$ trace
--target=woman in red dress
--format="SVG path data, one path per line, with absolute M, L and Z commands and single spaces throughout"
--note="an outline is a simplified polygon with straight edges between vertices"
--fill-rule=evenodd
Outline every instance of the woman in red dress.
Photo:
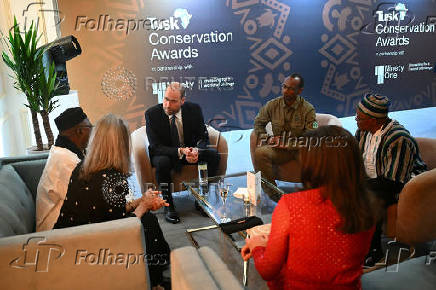
M 368 252 L 377 217 L 376 202 L 371 193 L 365 188 L 365 174 L 362 158 L 355 138 L 346 130 L 337 126 L 325 126 L 306 132 L 304 136 L 307 146 L 300 146 L 300 156 L 302 167 L 301 176 L 305 191 L 283 195 L 273 213 L 271 231 L 268 237 L 256 236 L 246 240 L 246 244 L 241 252 L 245 261 L 253 256 L 256 268 L 271 289 L 361 289 L 360 280 L 364 258 Z

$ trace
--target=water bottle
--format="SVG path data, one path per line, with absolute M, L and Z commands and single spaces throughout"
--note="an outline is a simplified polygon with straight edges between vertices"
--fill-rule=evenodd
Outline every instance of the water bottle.
M 208 176 L 207 163 L 203 161 L 199 161 L 198 164 L 199 186 L 207 186 L 208 182 Z

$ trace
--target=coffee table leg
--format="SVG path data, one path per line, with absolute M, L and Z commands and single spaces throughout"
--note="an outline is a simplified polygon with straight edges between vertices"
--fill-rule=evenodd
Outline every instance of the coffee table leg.
M 190 240 L 194 247 L 198 249 L 199 247 L 198 243 L 197 242 L 192 235 L 193 232 L 195 232 L 212 229 L 218 228 L 218 226 L 216 225 L 210 225 L 212 226 L 207 226 L 199 228 L 193 229 L 187 229 L 186 231 L 186 235 L 187 235 L 189 240 Z
M 186 230 L 186 235 L 187 235 L 189 240 L 190 240 L 192 245 L 197 249 L 199 248 L 199 246 L 197 242 L 192 235 L 192 233 L 187 231 Z

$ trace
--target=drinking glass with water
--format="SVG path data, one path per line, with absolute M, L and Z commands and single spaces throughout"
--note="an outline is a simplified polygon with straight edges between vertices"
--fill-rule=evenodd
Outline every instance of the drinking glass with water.
M 203 186 L 208 184 L 208 174 L 207 163 L 203 161 L 199 161 L 198 164 L 198 170 L 199 182 L 200 186 Z

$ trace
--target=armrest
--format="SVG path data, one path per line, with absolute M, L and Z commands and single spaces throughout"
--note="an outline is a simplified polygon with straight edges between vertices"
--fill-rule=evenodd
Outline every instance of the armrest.
M 0 288 L 9 289 L 61 289 L 65 288 L 76 289 L 149 289 L 148 268 L 144 262 L 145 252 L 145 242 L 143 229 L 139 218 L 126 218 L 107 222 L 73 227 L 10 237 L 0 239 L 0 271 L 3 275 L 0 284 Z
M 229 270 L 227 266 L 220 258 L 211 248 L 207 247 L 201 247 L 198 251 L 203 261 L 214 278 L 220 289 L 230 289 L 234 290 L 239 289 L 243 289 L 240 282 L 236 279 L 232 272 Z
M 155 183 L 155 178 L 152 170 L 151 161 L 150 163 L 148 148 L 149 144 L 148 139 L 146 133 L 146 128 L 147 127 L 143 126 L 131 133 L 132 151 L 132 162 L 134 166 L 138 182 L 141 188 L 141 192 L 145 192 L 145 183 Z
M 329 114 L 316 113 L 316 120 L 319 126 L 335 125 L 338 126 L 342 127 L 342 123 L 341 122 L 336 116 Z
M 188 247 L 177 248 L 171 252 L 171 282 L 173 290 L 184 289 L 219 289 L 199 255 L 198 251 L 193 247 L 186 246 Z
M 188 246 L 173 250 L 171 253 L 171 270 L 172 290 L 183 289 L 233 289 L 243 289 L 241 283 L 237 280 L 233 274 L 213 250 L 208 247 L 203 247 L 198 250 L 193 247 Z
M 436 150 L 436 139 L 428 138 L 416 137 L 415 139 L 418 145 L 420 153 L 422 160 L 426 163 L 428 170 L 432 170 L 432 169 L 436 168 L 436 157 L 434 153 Z
M 211 147 L 217 149 L 217 150 L 220 155 L 219 169 L 218 170 L 217 175 L 225 175 L 226 173 L 227 168 L 228 152 L 228 145 L 226 140 L 224 136 L 217 130 L 211 126 L 207 125 L 206 126 L 208 131 L 209 139 L 209 143 Z

